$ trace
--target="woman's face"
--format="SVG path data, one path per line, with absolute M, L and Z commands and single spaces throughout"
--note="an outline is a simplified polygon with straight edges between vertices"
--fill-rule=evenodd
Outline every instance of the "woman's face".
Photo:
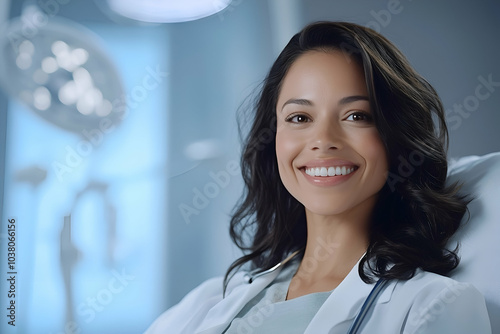
M 378 193 L 386 181 L 388 167 L 385 149 L 372 119 L 364 75 L 360 66 L 341 51 L 309 51 L 298 58 L 291 67 L 284 79 L 276 108 L 277 121 L 276 148 L 277 161 L 281 180 L 289 192 L 311 212 L 320 215 L 341 215 L 362 207 L 372 211 Z

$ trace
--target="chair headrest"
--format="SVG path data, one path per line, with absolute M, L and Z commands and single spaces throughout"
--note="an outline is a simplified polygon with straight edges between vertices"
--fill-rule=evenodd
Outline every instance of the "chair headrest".
M 463 184 L 460 192 L 472 195 L 473 199 L 468 206 L 470 215 L 465 215 L 460 229 L 450 242 L 449 247 L 454 248 L 458 240 L 460 244 L 460 252 L 461 262 L 458 268 L 452 273 L 451 277 L 459 281 L 472 283 L 485 296 L 492 326 L 493 333 L 500 332 L 500 195 L 500 152 L 480 156 L 469 156 L 450 163 L 447 183 L 452 183 L 457 181 Z

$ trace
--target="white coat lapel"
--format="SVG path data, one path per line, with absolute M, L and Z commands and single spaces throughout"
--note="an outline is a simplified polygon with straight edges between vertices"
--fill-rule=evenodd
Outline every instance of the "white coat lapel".
M 354 319 L 365 300 L 368 296 L 375 284 L 366 284 L 360 277 L 358 271 L 359 261 L 351 270 L 344 280 L 334 289 L 329 297 L 318 311 L 307 328 L 304 334 L 309 334 L 324 333 L 345 322 Z M 376 302 L 378 304 L 390 301 L 395 284 L 388 285 L 378 298 Z
M 219 334 L 223 332 L 234 318 L 248 302 L 271 283 L 278 275 L 281 271 L 281 267 L 270 273 L 256 278 L 255 281 L 250 284 L 245 283 L 242 281 L 241 285 L 236 286 L 228 295 L 210 310 L 196 332 L 198 334 Z

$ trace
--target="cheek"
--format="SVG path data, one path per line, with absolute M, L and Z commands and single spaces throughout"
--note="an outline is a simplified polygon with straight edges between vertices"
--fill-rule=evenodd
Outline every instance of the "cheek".
M 293 165 L 294 160 L 301 151 L 301 146 L 299 141 L 296 136 L 292 136 L 289 132 L 285 131 L 278 131 L 276 135 L 276 155 L 278 167 L 279 174 L 282 181 L 286 188 L 290 191 L 289 187 L 291 180 L 295 179 Z
M 376 175 L 372 175 L 381 181 L 382 183 L 386 181 L 388 170 L 388 166 L 387 155 L 385 147 L 378 134 L 379 133 L 374 133 L 365 140 L 364 145 L 364 156 L 368 165 L 371 169 L 371 173 Z
M 386 157 L 386 153 L 384 145 L 378 135 L 374 135 L 369 141 L 370 142 L 366 145 L 367 149 L 367 154 L 372 160 L 376 160 L 381 162 L 380 163 L 384 162 L 386 164 L 387 159 Z
M 278 165 L 289 166 L 297 152 L 297 143 L 292 136 L 285 131 L 277 132 L 276 137 L 276 154 L 278 162 Z

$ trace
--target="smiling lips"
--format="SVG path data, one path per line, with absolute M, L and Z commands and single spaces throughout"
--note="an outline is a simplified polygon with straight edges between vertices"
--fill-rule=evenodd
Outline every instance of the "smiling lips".
M 307 175 L 314 176 L 318 176 L 322 177 L 333 176 L 347 175 L 353 172 L 356 168 L 355 166 L 338 166 L 334 167 L 332 166 L 330 167 L 317 167 L 305 168 L 305 172 Z
M 326 160 L 320 159 L 316 159 L 311 161 L 305 166 L 300 169 L 307 180 L 313 184 L 319 186 L 333 186 L 344 182 L 351 178 L 352 175 L 357 171 L 359 167 L 353 163 L 345 160 L 330 159 Z

